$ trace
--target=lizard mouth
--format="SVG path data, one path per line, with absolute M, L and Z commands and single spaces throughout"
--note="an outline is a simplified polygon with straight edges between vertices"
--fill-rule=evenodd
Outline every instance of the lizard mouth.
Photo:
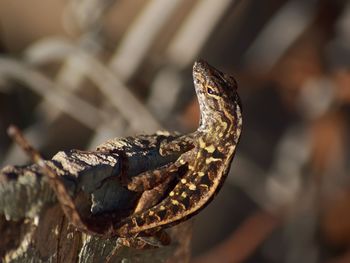
M 193 71 L 193 76 L 201 79 L 205 79 L 205 77 L 213 78 L 218 79 L 225 82 L 226 80 L 225 74 L 216 69 L 210 65 L 205 61 L 202 59 L 200 59 L 194 62 Z
M 221 83 L 223 87 L 227 86 L 231 88 L 233 87 L 236 91 L 237 89 L 237 83 L 234 77 L 233 77 L 228 74 L 226 74 L 209 65 L 205 60 L 201 59 L 200 59 L 195 62 L 194 61 L 193 70 L 193 76 L 195 83 L 200 84 L 206 83 L 211 81 L 212 80 L 216 80 L 213 82 L 217 83 Z
M 193 74 L 194 82 L 197 84 L 201 84 L 208 83 L 214 80 L 216 80 L 213 82 L 220 83 L 221 83 L 223 88 L 226 87 L 237 89 L 237 83 L 235 79 L 231 76 L 220 71 L 216 69 L 210 65 L 205 61 L 202 59 L 198 59 L 200 60 L 195 61 L 193 67 Z
M 205 61 L 201 59 L 200 59 L 196 61 L 195 60 L 193 67 L 193 75 L 194 83 L 197 85 L 204 85 L 206 81 L 206 77 L 208 74 L 208 70 L 210 69 L 210 65 Z
M 200 60 L 195 61 L 193 67 L 193 71 L 196 71 L 197 72 L 210 67 L 208 63 L 204 60 L 202 59 L 198 59 Z

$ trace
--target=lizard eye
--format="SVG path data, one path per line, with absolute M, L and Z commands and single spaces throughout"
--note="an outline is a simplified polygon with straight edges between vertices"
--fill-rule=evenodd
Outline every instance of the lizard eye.
M 213 89 L 209 88 L 207 88 L 207 93 L 213 95 L 214 93 Z

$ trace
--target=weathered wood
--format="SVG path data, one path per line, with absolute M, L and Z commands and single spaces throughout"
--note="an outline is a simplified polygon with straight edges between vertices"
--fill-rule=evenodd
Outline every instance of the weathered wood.
M 6 166 L 0 172 L 0 215 L 0 229 L 2 237 L 0 244 L 0 255 L 4 262 L 104 262 L 114 249 L 117 243 L 117 238 L 106 239 L 86 234 L 76 230 L 68 221 L 57 202 L 55 194 L 48 182 L 48 178 L 42 174 L 37 164 L 25 166 Z M 117 178 L 121 175 L 121 171 L 132 177 L 142 172 L 175 160 L 181 153 L 162 157 L 158 151 L 160 142 L 166 139 L 174 139 L 177 135 L 164 135 L 159 134 L 155 135 L 133 137 L 133 143 L 128 139 L 113 139 L 98 147 L 96 151 L 86 151 L 72 150 L 58 153 L 50 160 L 46 161 L 47 165 L 58 174 L 73 197 L 81 214 L 88 217 L 93 216 L 98 217 L 109 212 L 130 211 L 139 194 L 128 190 L 120 184 Z M 175 229 L 175 234 L 171 234 L 173 240 L 172 245 L 156 249 L 138 250 L 127 248 L 122 248 L 111 258 L 110 262 L 120 262 L 124 259 L 128 259 L 132 262 L 164 262 L 174 256 L 182 245 L 179 241 L 179 231 Z M 122 167 L 127 160 L 128 168 Z M 183 247 L 182 252 L 187 250 Z M 185 241 L 186 246 L 190 245 Z

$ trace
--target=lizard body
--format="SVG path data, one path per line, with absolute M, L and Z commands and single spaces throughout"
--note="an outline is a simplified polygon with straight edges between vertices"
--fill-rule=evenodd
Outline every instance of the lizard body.
M 186 171 L 177 184 L 160 203 L 154 206 L 130 216 L 113 226 L 109 233 L 110 236 L 132 237 L 139 234 L 168 227 L 183 221 L 197 213 L 206 206 L 218 191 L 226 178 L 241 133 L 242 121 L 240 101 L 236 91 L 237 87 L 235 80 L 231 77 L 217 70 L 204 61 L 199 61 L 194 64 L 193 75 L 195 87 L 200 107 L 201 116 L 199 128 L 193 133 L 188 136 L 195 147 L 182 154 L 177 160 L 170 171 L 167 165 L 164 172 L 173 172 L 174 168 L 186 166 Z

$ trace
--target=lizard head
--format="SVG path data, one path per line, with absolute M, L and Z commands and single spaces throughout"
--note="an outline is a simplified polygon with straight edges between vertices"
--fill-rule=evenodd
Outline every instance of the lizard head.
M 199 60 L 194 63 L 193 70 L 193 75 L 194 83 L 200 107 L 201 117 L 201 126 L 203 127 L 209 125 L 218 124 L 218 120 L 221 124 L 224 120 L 227 124 L 233 124 L 240 120 L 241 117 L 240 112 L 241 110 L 239 97 L 237 93 L 237 83 L 233 77 L 216 69 L 203 60 Z

